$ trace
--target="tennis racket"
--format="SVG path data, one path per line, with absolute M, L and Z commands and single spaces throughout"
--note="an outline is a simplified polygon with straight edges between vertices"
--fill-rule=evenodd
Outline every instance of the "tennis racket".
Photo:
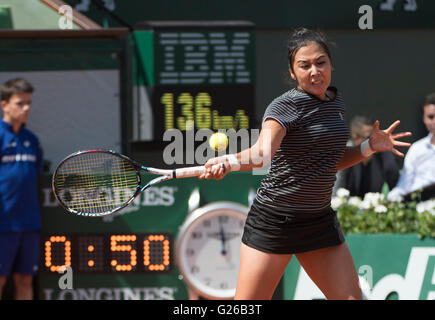
M 152 168 L 144 166 L 126 156 L 110 150 L 87 150 L 74 153 L 65 158 L 57 167 L 52 178 L 52 189 L 59 204 L 69 212 L 80 216 L 97 217 L 109 215 L 119 211 L 129 205 L 138 195 L 151 186 L 166 180 L 199 176 L 204 172 L 205 166 L 188 167 L 170 170 Z M 144 185 L 142 182 L 141 171 L 159 175 Z

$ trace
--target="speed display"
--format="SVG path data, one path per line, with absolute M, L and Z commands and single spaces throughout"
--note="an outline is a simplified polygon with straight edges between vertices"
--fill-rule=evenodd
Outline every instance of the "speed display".
M 201 86 L 192 88 L 183 86 L 177 87 L 156 87 L 154 94 L 153 105 L 158 107 L 155 110 L 155 116 L 161 120 L 156 125 L 156 132 L 163 132 L 167 130 L 176 129 L 183 131 L 190 129 L 198 130 L 205 129 L 216 131 L 220 129 L 250 129 L 252 113 L 250 109 L 243 107 L 254 103 L 251 93 L 251 88 L 247 86 Z
M 171 23 L 159 22 L 149 22 L 138 26 L 136 31 L 136 41 L 143 47 L 137 59 L 142 59 L 145 89 L 140 97 L 147 96 L 149 100 L 139 102 L 137 107 L 136 140 L 161 140 L 165 131 L 174 129 L 182 131 L 207 129 L 215 131 L 222 129 L 250 129 L 253 125 L 255 97 L 255 36 L 252 23 L 246 22 L 175 22 Z M 152 132 L 148 131 L 152 127 Z M 144 132 L 149 132 L 147 136 Z

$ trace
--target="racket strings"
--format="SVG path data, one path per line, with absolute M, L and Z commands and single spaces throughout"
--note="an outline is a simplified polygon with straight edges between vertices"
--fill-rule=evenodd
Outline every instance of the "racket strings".
M 83 212 L 91 214 L 99 214 L 111 211 L 118 208 L 123 205 L 134 196 L 138 185 L 138 176 L 135 167 L 127 161 L 115 155 L 103 153 L 84 153 L 75 156 L 65 161 L 58 169 L 55 178 L 55 191 L 59 199 L 71 209 L 77 212 Z

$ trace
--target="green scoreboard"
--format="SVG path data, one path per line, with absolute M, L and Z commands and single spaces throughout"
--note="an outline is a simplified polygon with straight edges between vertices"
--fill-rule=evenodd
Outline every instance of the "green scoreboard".
M 249 129 L 253 126 L 255 91 L 255 35 L 253 25 L 248 22 L 228 21 L 230 22 L 152 22 L 140 23 L 135 27 L 134 38 L 136 48 L 135 73 L 134 81 L 135 87 L 135 107 L 133 121 L 133 138 L 137 141 L 160 141 L 167 130 L 181 130 L 179 131 L 209 129 L 215 131 L 222 129 Z

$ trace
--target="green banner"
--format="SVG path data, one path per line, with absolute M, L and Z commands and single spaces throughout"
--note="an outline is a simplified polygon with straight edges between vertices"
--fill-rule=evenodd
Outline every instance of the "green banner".
M 181 226 L 189 213 L 195 208 L 219 201 L 225 200 L 248 206 L 263 176 L 245 172 L 231 174 L 221 181 L 191 179 L 171 180 L 149 189 L 127 208 L 117 214 L 103 218 L 89 218 L 74 216 L 59 207 L 52 194 L 49 175 L 43 177 L 41 187 L 42 222 L 41 263 L 38 281 L 39 292 L 38 298 L 43 300 L 64 299 L 90 300 L 107 299 L 121 300 L 188 299 L 188 291 L 175 262 L 175 240 Z M 365 299 L 431 300 L 435 298 L 435 238 L 420 239 L 417 235 L 370 234 L 366 235 L 346 235 L 346 241 L 353 257 Z M 297 300 L 324 299 L 323 295 L 301 267 L 296 257 L 293 257 L 275 294 L 273 299 L 286 300 Z M 163 252 L 160 245 L 168 239 L 169 263 L 163 270 L 153 270 L 145 265 L 144 243 L 148 238 L 153 244 L 149 247 L 151 263 L 161 264 Z M 60 273 L 59 266 L 70 264 L 71 272 Z M 195 192 L 197 204 L 192 207 Z
M 411 300 L 435 300 L 435 239 L 431 238 L 419 239 L 418 235 L 371 235 L 347 235 L 346 241 L 352 254 L 356 269 L 359 275 L 361 288 L 365 299 L 382 300 L 390 299 Z M 312 282 L 294 256 L 285 273 L 282 286 L 283 299 L 293 300 L 326 299 L 318 287 Z
M 190 179 L 173 180 L 159 184 L 146 190 L 132 204 L 115 215 L 99 218 L 85 218 L 68 213 L 58 205 L 52 192 L 50 176 L 43 176 L 40 187 L 42 226 L 41 255 L 41 263 L 38 281 L 39 290 L 38 298 L 43 300 L 84 299 L 94 300 L 103 299 L 129 300 L 180 299 L 188 299 L 187 287 L 179 275 L 174 256 L 175 241 L 179 230 L 189 212 L 199 206 L 223 200 L 234 202 L 247 206 L 260 181 L 263 176 L 250 173 L 232 173 L 222 181 Z M 161 264 L 163 251 L 158 245 L 168 239 L 170 265 L 163 270 L 154 270 L 144 265 L 145 257 L 144 241 L 148 239 L 152 241 L 149 257 L 152 264 Z M 194 208 L 189 200 L 194 193 L 200 196 Z M 61 265 L 71 265 L 71 275 L 67 269 L 64 275 L 61 271 Z M 149 179 L 154 175 L 143 175 Z M 131 270 L 124 266 L 132 266 Z

